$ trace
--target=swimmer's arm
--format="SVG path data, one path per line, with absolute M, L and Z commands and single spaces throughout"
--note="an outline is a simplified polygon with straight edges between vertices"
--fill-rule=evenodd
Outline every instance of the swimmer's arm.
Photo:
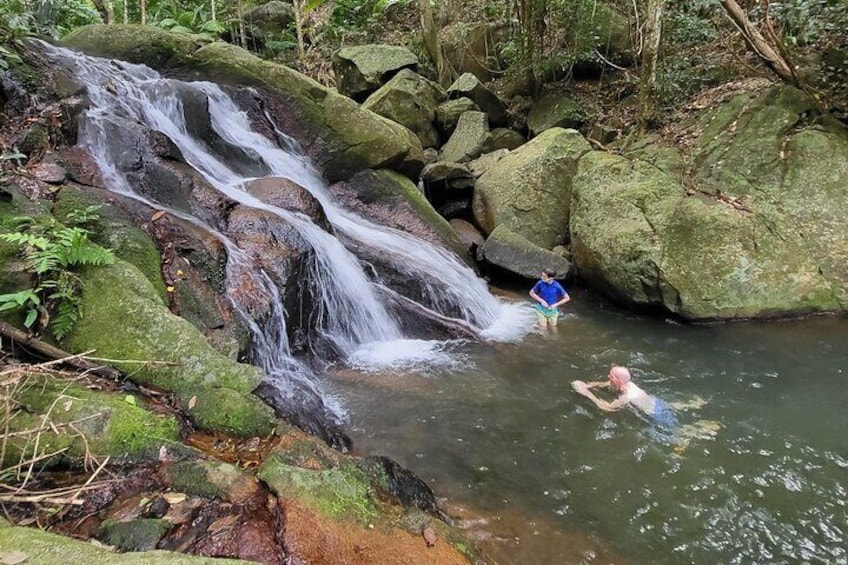
M 611 385 L 609 381 L 595 381 L 593 382 L 587 382 L 586 384 L 587 388 L 607 388 Z
M 590 390 L 586 389 L 582 394 L 594 402 L 597 407 L 604 411 L 616 411 L 621 409 L 627 404 L 627 400 L 622 395 L 610 402 L 601 399 L 594 395 Z

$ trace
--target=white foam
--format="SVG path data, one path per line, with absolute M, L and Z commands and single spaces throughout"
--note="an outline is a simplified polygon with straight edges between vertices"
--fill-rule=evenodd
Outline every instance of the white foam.
M 359 347 L 347 360 L 350 365 L 360 370 L 371 372 L 389 369 L 407 369 L 420 366 L 429 368 L 436 367 L 449 367 L 457 365 L 458 361 L 445 350 L 451 342 L 431 340 L 408 339 L 368 343 Z

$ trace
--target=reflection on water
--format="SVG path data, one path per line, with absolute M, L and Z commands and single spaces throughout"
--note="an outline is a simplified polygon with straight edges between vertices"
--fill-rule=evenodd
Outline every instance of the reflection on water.
M 578 293 L 556 335 L 530 335 L 520 344 L 473 344 L 461 346 L 465 369 L 433 369 L 424 374 L 371 374 L 363 378 L 341 371 L 332 384 L 350 412 L 352 436 L 358 451 L 388 454 L 421 475 L 465 519 L 468 530 L 502 563 L 745 563 L 848 562 L 848 442 L 845 435 L 848 425 L 848 320 L 832 319 L 694 327 L 622 314 Z M 659 437 L 650 425 L 628 411 L 604 414 L 569 388 L 573 379 L 603 379 L 612 363 L 630 366 L 637 384 L 668 402 L 683 406 L 678 415 L 682 428 L 671 438 Z

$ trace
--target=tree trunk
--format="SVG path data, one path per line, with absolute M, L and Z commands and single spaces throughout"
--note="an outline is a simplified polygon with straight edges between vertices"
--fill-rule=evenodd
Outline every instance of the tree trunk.
M 237 15 L 239 23 L 239 31 L 240 39 L 239 43 L 242 48 L 247 48 L 246 32 L 246 28 L 244 20 L 244 14 L 242 0 L 237 0 L 236 4 L 237 10 Z
M 216 0 L 210 0 L 211 8 L 211 19 L 212 21 L 216 21 Z
M 449 86 L 453 79 L 453 73 L 445 58 L 443 48 L 438 37 L 438 31 L 435 24 L 432 7 L 429 0 L 418 0 L 418 5 L 424 44 L 430 58 L 437 70 L 438 81 L 441 86 L 445 87 Z
M 147 25 L 147 0 L 139 0 L 140 20 L 141 25 Z
M 128 24 L 129 22 L 128 5 L 128 0 L 123 0 L 123 22 L 124 24 Z
M 293 5 L 295 20 L 297 44 L 299 56 L 302 60 L 305 54 L 303 31 L 303 23 L 304 15 L 303 8 L 304 8 L 302 0 L 293 0 Z
M 746 44 L 784 81 L 806 90 L 801 80 L 790 61 L 785 56 L 785 49 L 771 26 L 768 14 L 769 4 L 767 0 L 763 2 L 763 6 L 765 15 L 766 29 L 770 31 L 771 39 L 774 44 L 773 46 L 748 19 L 744 11 L 735 0 L 719 0 L 727 15 L 740 31 Z
M 645 23 L 645 41 L 642 52 L 642 65 L 641 72 L 639 121 L 641 129 L 646 130 L 656 117 L 656 103 L 655 98 L 657 66 L 662 35 L 662 22 L 665 0 L 648 0 L 647 9 L 647 17 Z
M 95 7 L 104 23 L 109 24 L 114 23 L 114 10 L 112 0 L 92 0 Z

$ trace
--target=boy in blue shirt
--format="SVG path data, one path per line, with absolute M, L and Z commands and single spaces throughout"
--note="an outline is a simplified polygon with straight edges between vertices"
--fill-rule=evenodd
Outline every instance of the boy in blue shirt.
M 563 287 L 553 278 L 557 273 L 552 269 L 546 267 L 541 274 L 541 278 L 529 292 L 530 297 L 538 303 L 534 305 L 539 321 L 540 327 L 544 330 L 555 327 L 557 323 L 559 314 L 558 307 L 565 304 L 570 301 L 570 297 Z

